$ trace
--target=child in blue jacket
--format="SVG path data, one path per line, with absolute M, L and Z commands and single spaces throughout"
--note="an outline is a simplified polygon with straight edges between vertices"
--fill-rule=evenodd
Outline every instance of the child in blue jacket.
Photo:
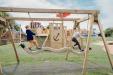
M 34 38 L 35 33 L 32 32 L 30 26 L 27 25 L 26 28 L 27 40 L 29 43 L 29 47 L 28 47 L 31 51 L 32 46 L 35 45 L 38 50 L 39 48 L 39 46 L 37 42 Z

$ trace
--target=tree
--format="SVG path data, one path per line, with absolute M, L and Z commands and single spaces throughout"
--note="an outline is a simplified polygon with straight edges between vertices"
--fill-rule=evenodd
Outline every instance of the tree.
M 15 30 L 17 31 L 21 30 L 20 29 L 19 25 L 15 24 L 14 27 Z
M 113 36 L 113 28 L 107 28 L 105 31 L 105 35 L 106 37 L 110 37 Z
M 9 24 L 12 30 L 13 29 L 14 29 L 18 31 L 20 28 L 15 22 L 14 20 L 10 20 L 9 23 Z M 11 15 L 7 14 L 9 13 L 4 12 L 0 12 L 0 17 L 11 17 Z

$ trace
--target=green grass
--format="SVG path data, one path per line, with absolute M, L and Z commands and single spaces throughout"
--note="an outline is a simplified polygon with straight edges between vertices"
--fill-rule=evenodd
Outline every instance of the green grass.
M 81 55 L 79 55 L 71 53 L 69 55 L 69 60 L 67 61 L 65 59 L 65 54 L 67 53 L 56 53 L 48 52 L 44 52 L 34 55 L 30 55 L 28 54 L 19 47 L 18 48 L 18 44 L 16 44 L 16 46 L 19 56 L 21 63 L 26 64 L 26 63 L 31 64 L 40 64 L 46 61 L 57 62 L 66 62 L 80 63 L 82 65 L 83 60 L 83 56 Z M 112 75 L 112 73 L 111 68 L 109 64 L 108 59 L 105 52 L 102 50 L 103 48 L 97 45 L 95 45 L 91 48 L 94 49 L 90 51 L 88 57 L 89 63 L 92 64 L 93 64 L 103 67 L 103 68 L 98 69 L 94 71 L 88 71 L 88 75 Z M 16 60 L 14 52 L 11 44 L 6 45 L 0 46 L 0 63 L 5 66 L 15 64 L 16 62 Z M 93 39 L 94 41 L 97 39 Z

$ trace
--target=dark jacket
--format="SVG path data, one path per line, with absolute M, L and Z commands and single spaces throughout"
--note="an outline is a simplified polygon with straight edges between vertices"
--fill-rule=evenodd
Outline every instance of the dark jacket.
M 26 30 L 27 38 L 28 41 L 33 40 L 33 35 L 35 35 L 35 33 L 34 33 L 30 30 Z

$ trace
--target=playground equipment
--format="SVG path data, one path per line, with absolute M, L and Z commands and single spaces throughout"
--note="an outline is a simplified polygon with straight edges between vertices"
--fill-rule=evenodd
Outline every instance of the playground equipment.
M 48 50 L 54 52 L 61 52 L 65 50 L 66 48 L 66 41 L 67 41 L 65 36 L 65 32 L 63 24 L 63 22 L 61 23 L 50 23 L 48 27 L 49 28 L 44 28 L 43 25 L 42 26 L 40 22 L 36 22 L 32 20 L 30 24 L 31 30 L 36 33 L 36 37 L 35 37 L 37 40 L 40 47 L 42 47 L 41 50 L 41 51 L 44 50 Z M 30 53 L 30 51 L 28 48 L 26 48 L 25 44 L 20 44 L 23 49 L 29 53 Z M 35 54 L 33 53 L 35 52 L 36 54 L 39 53 L 41 52 L 35 49 L 31 49 L 33 50 L 31 53 Z M 31 19 L 30 13 L 28 13 L 28 14 Z M 44 40 L 41 39 L 42 37 L 43 39 Z M 20 33 L 21 35 L 21 30 Z M 71 42 L 70 40 L 69 42 Z M 21 39 L 20 40 L 21 42 Z
M 40 9 L 26 8 L 18 8 L 4 7 L 0 7 L 0 11 L 5 12 L 18 12 L 29 13 L 27 12 L 32 13 L 60 13 L 67 12 L 71 14 L 89 14 L 90 16 L 89 18 L 77 19 L 79 20 L 75 19 L 53 19 L 56 20 L 64 21 L 64 20 L 68 21 L 73 20 L 71 21 L 76 21 L 78 26 L 79 26 L 80 23 L 86 21 L 86 20 L 90 20 L 89 30 L 88 35 L 86 46 L 85 53 L 84 57 L 83 66 L 82 74 L 85 75 L 87 74 L 88 57 L 89 46 L 91 33 L 92 28 L 94 23 L 96 23 L 98 25 L 100 32 L 102 36 L 102 38 L 106 51 L 110 64 L 112 69 L 113 69 L 113 65 L 111 57 L 109 53 L 109 49 L 108 49 L 104 34 L 103 29 L 102 31 L 102 27 L 100 23 L 98 18 L 99 12 L 98 10 L 71 10 L 67 9 L 69 10 L 65 9 Z M 36 18 L 29 18 L 31 19 L 27 18 L 24 18 L 6 17 L 7 23 L 8 26 L 9 24 L 7 22 L 10 20 L 10 19 L 17 20 L 24 20 L 22 21 L 31 20 L 45 20 L 49 21 L 50 20 L 54 20 L 52 19 L 51 19 L 43 18 L 44 19 L 40 18 L 42 19 Z M 14 48 L 15 54 L 16 54 L 17 62 L 19 62 L 18 53 L 17 55 L 16 48 L 12 37 L 12 33 L 11 36 L 12 40 L 11 41 Z M 10 31 L 10 27 L 8 27 L 9 29 Z M 10 32 L 11 34 L 11 31 Z M 67 55 L 68 57 L 68 54 Z
M 66 29 L 63 29 L 64 27 L 62 23 L 51 23 L 47 26 L 49 27 L 44 29 L 46 30 L 43 30 L 43 26 L 38 23 L 40 22 L 32 22 L 31 25 L 31 30 L 35 32 L 36 33 L 36 37 L 35 37 L 37 40 L 40 47 L 42 47 L 41 50 L 33 49 L 35 48 L 31 49 L 34 51 L 31 51 L 28 49 L 23 47 L 25 46 L 26 47 L 25 43 L 24 45 L 23 43 L 24 46 L 22 46 L 24 49 L 26 51 L 30 54 L 35 54 L 39 53 L 43 50 L 48 50 L 54 52 L 65 52 L 67 48 L 67 46 L 65 46 L 69 43 L 71 43 L 71 36 L 69 35 L 67 36 L 70 36 L 69 40 L 66 40 L 66 38 L 65 34 L 66 36 L 65 32 L 66 34 Z M 68 47 L 71 47 L 71 44 L 70 46 L 68 45 Z M 69 42 L 66 42 L 67 41 Z
M 48 26 L 48 28 L 45 28 L 46 31 L 44 33 L 44 29 L 43 25 L 42 26 L 40 22 L 35 22 L 33 19 L 31 22 L 31 27 L 32 31 L 34 31 L 35 32 L 37 36 L 36 39 L 39 39 L 37 40 L 39 44 L 40 47 L 41 45 L 42 49 L 49 50 L 56 52 L 55 50 L 62 50 L 64 46 L 65 48 L 66 46 L 66 42 L 64 41 L 66 41 L 65 37 L 66 39 L 65 34 L 65 32 L 63 24 L 63 22 L 61 19 L 61 23 L 50 23 Z M 28 14 L 30 19 L 31 18 L 32 18 L 29 12 Z M 42 37 L 43 39 L 42 41 L 38 41 L 41 40 Z M 47 19 L 46 17 L 45 21 Z M 56 20 L 58 20 L 57 18 Z M 45 37 L 45 41 L 44 39 Z M 43 40 L 43 44 L 42 42 Z
M 63 33 L 63 29 L 64 25 L 63 27 L 62 23 L 50 23 L 49 28 L 50 31 L 50 35 L 47 41 L 48 41 L 46 45 L 49 47 L 53 48 L 58 49 L 65 47 L 66 47 L 65 44 L 65 37 L 64 39 L 65 33 Z M 54 44 L 53 45 L 53 43 L 54 43 Z

